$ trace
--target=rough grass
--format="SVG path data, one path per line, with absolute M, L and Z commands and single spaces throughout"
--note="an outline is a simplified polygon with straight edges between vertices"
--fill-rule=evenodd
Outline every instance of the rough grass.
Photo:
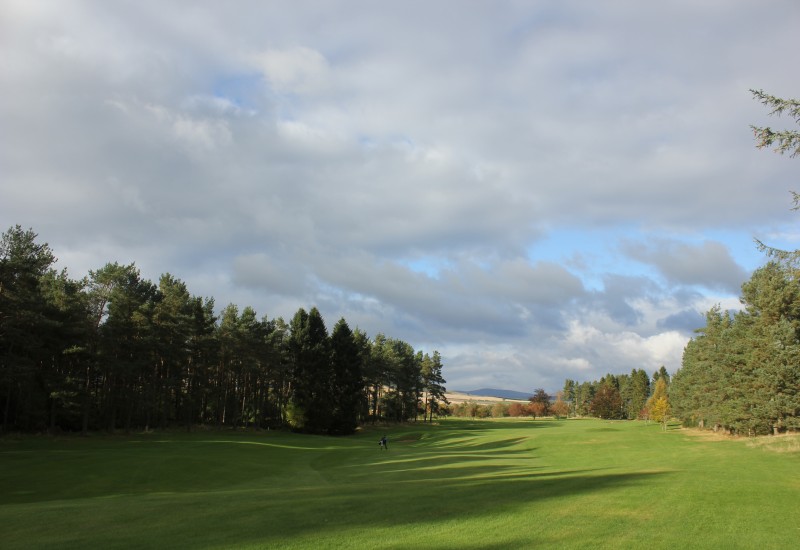
M 796 438 L 715 441 L 690 436 L 676 428 L 663 433 L 659 424 L 589 420 L 450 420 L 434 426 L 414 425 L 382 428 L 341 439 L 278 433 L 155 433 L 124 437 L 6 438 L 0 442 L 0 541 L 3 548 L 420 548 L 791 548 L 800 540 L 800 458 Z M 390 450 L 379 451 L 377 441 L 386 432 Z
M 748 441 L 748 447 L 761 448 L 768 451 L 780 453 L 800 454 L 800 434 L 784 434 L 772 437 L 764 437 L 754 438 Z

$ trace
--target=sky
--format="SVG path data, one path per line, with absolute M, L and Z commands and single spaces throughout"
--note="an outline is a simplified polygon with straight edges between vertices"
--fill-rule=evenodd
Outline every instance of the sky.
M 738 309 L 741 284 L 766 260 L 753 239 L 786 248 L 800 247 L 797 216 L 790 191 L 799 189 L 800 160 L 756 148 L 750 124 L 798 129 L 791 119 L 771 117 L 748 90 L 757 88 L 784 98 L 800 97 L 800 75 L 795 66 L 800 44 L 800 4 L 796 0 L 556 1 L 245 1 L 237 2 L 0 0 L 0 230 L 31 227 L 76 280 L 109 262 L 134 263 L 154 283 L 166 272 L 184 281 L 193 295 L 214 298 L 218 309 L 230 303 L 255 309 L 259 317 L 290 319 L 299 308 L 318 307 L 329 329 L 341 318 L 373 337 L 381 332 L 428 353 L 441 352 L 448 389 L 558 390 L 566 379 L 589 381 L 637 369 L 677 371 L 684 347 L 713 305 Z

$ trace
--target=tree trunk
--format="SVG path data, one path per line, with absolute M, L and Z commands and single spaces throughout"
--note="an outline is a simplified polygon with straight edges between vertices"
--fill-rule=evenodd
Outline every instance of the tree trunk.
M 56 408 L 57 406 L 55 398 L 49 398 L 48 400 L 50 404 L 50 415 L 48 432 L 51 434 L 55 434 L 56 420 Z
M 246 379 L 243 386 L 242 395 L 241 418 L 243 428 L 247 429 L 247 422 L 245 417 L 245 413 L 247 394 L 247 384 Z
M 378 407 L 379 394 L 379 388 L 377 384 L 373 385 L 372 398 L 372 414 L 373 422 L 377 421 L 379 406 Z
M 91 378 L 91 366 L 87 366 L 86 373 L 83 396 L 82 411 L 82 433 L 84 436 L 88 434 L 90 390 Z
M 7 392 L 5 408 L 4 407 L 3 433 L 6 433 L 8 425 L 8 420 L 10 413 L 10 406 L 12 394 L 11 387 L 11 383 L 9 383 Z

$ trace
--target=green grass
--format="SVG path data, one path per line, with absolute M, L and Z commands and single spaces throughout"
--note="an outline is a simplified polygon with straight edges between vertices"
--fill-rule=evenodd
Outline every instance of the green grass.
M 343 439 L 280 433 L 154 433 L 128 436 L 6 438 L 0 442 L 0 545 L 4 548 L 478 548 L 793 548 L 800 542 L 800 454 L 796 439 L 758 440 L 712 440 L 637 422 L 497 420 L 471 421 L 452 419 L 435 426 L 410 425 L 387 428 L 389 451 L 380 452 L 376 441 L 385 431 L 368 431 Z

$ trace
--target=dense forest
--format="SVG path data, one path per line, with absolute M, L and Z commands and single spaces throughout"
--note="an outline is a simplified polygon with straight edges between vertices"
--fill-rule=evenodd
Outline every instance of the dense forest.
M 0 410 L 3 432 L 123 430 L 205 425 L 219 427 L 285 427 L 314 433 L 344 434 L 353 432 L 359 423 L 381 420 L 400 421 L 420 418 L 430 420 L 447 406 L 440 353 L 416 351 L 408 343 L 379 334 L 372 339 L 340 318 L 329 334 L 319 310 L 298 310 L 288 324 L 282 319 L 258 318 L 253 308 L 228 305 L 217 315 L 213 298 L 193 297 L 183 282 L 169 274 L 162 275 L 157 284 L 143 278 L 135 265 L 108 264 L 77 281 L 53 267 L 57 259 L 48 245 L 37 242 L 36 232 L 16 226 L 3 233 L 0 243 Z
M 772 261 L 756 271 L 744 285 L 741 299 L 744 309 L 734 314 L 716 307 L 706 314 L 706 326 L 698 331 L 699 335 L 690 341 L 685 350 L 681 369 L 675 374 L 670 394 L 674 414 L 687 424 L 722 429 L 741 434 L 765 434 L 800 428 L 800 282 L 798 269 L 790 263 Z

